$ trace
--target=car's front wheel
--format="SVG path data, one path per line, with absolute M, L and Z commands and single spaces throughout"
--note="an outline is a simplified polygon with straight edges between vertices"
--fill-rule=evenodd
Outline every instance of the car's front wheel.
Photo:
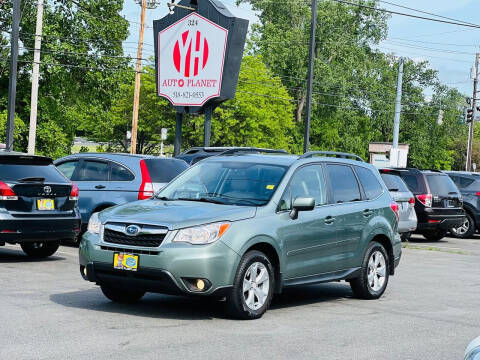
M 117 287 L 115 287 L 108 285 L 103 284 L 100 286 L 104 295 L 109 299 L 114 302 L 123 303 L 134 303 L 140 300 L 145 294 L 145 292 L 139 291 L 135 291 Z
M 459 226 L 455 228 L 450 229 L 450 232 L 452 235 L 454 237 L 463 239 L 472 237 L 475 231 L 476 227 L 476 225 L 472 217 L 467 213 L 464 222 Z
M 50 241 L 48 242 L 32 242 L 22 243 L 21 246 L 22 250 L 29 256 L 35 258 L 45 258 L 50 256 L 54 254 L 58 249 L 60 245 L 60 241 Z
M 243 256 L 237 270 L 232 290 L 230 295 L 227 299 L 227 305 L 230 313 L 233 317 L 243 319 L 256 319 L 261 317 L 269 307 L 273 296 L 275 281 L 273 267 L 267 256 L 261 252 L 257 251 L 250 251 Z
M 362 264 L 360 276 L 354 279 L 350 280 L 350 285 L 355 296 L 362 299 L 377 299 L 381 297 L 386 289 L 389 278 L 389 260 L 388 255 L 383 245 L 373 240 L 370 244 L 367 250 Z

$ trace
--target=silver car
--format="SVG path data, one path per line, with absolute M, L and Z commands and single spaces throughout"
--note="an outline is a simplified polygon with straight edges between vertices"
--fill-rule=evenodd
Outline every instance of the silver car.
M 480 360 L 480 337 L 478 337 L 472 341 L 466 348 L 464 360 Z
M 384 169 L 380 170 L 381 176 L 387 187 L 393 200 L 399 204 L 399 222 L 398 229 L 403 241 L 407 241 L 410 237 L 412 232 L 416 230 L 417 224 L 417 217 L 415 211 L 415 200 L 414 196 L 400 176 L 396 175 L 394 170 Z

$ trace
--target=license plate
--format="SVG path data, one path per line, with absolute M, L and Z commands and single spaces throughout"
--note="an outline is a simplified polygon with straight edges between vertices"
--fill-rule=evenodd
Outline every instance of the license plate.
M 114 256 L 114 260 L 113 264 L 115 269 L 131 271 L 137 271 L 138 267 L 139 260 L 139 256 L 137 255 L 121 253 L 115 253 Z
M 37 199 L 37 209 L 41 211 L 51 211 L 55 209 L 54 199 Z

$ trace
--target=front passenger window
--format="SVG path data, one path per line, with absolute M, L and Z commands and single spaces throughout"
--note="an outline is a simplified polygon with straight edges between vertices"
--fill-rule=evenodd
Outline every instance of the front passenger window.
M 281 200 L 278 208 L 282 211 L 291 209 L 292 202 L 297 198 L 301 198 L 310 197 L 315 199 L 315 206 L 326 204 L 326 195 L 322 169 L 321 165 L 310 165 L 301 168 L 293 175 L 292 179 Z

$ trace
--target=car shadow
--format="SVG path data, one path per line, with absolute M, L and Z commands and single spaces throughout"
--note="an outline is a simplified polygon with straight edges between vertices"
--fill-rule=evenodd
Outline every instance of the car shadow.
M 437 241 L 431 241 L 426 239 L 426 238 L 419 234 L 412 234 L 408 242 L 411 243 L 416 244 L 414 243 L 423 244 L 433 244 L 431 245 L 437 244 L 448 243 L 448 235 L 442 239 Z
M 0 263 L 6 263 L 35 262 L 49 262 L 56 261 L 65 260 L 66 258 L 59 256 L 54 255 L 47 258 L 42 258 L 38 259 L 29 257 L 20 249 L 19 250 L 7 248 L 0 248 Z
M 144 317 L 148 317 L 183 320 L 202 320 L 221 319 L 230 320 L 226 310 L 226 304 L 224 300 L 206 297 L 187 297 L 156 294 L 148 294 L 137 303 L 133 304 L 122 304 L 114 303 L 104 297 L 99 287 L 88 290 L 51 294 L 50 300 L 63 306 L 95 311 Z M 274 310 L 333 301 L 344 298 L 352 298 L 352 293 L 349 286 L 343 283 L 333 283 L 298 287 L 285 289 L 283 293 L 274 297 L 270 309 Z

